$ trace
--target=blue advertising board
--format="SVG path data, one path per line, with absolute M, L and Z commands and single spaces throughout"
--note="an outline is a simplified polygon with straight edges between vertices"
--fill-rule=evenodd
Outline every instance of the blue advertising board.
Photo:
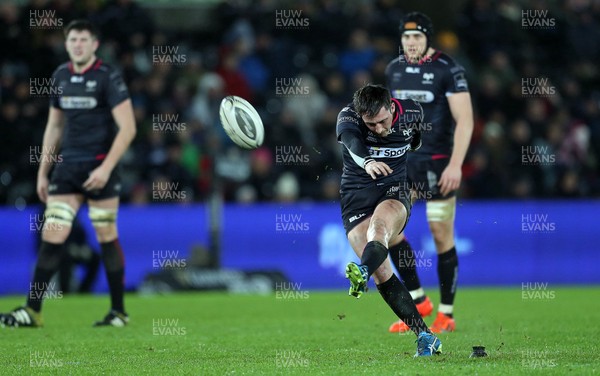
M 600 284 L 600 247 L 596 237 L 596 218 L 600 210 L 600 201 L 460 201 L 457 210 L 455 239 L 459 256 L 459 285 L 466 286 L 514 285 L 537 281 L 555 284 Z M 248 271 L 281 271 L 288 279 L 304 289 L 339 289 L 348 287 L 343 275 L 344 264 L 356 258 L 346 239 L 337 203 L 226 205 L 222 214 L 221 268 Z M 184 267 L 192 262 L 192 250 L 208 246 L 208 211 L 205 205 L 165 205 L 123 206 L 119 212 L 120 240 L 126 255 L 127 289 L 136 289 L 147 274 L 166 268 Z M 0 240 L 0 294 L 26 293 L 35 262 L 36 242 L 41 224 L 39 207 L 29 207 L 23 210 L 0 208 L 0 224 L 3 234 Z M 425 286 L 437 286 L 437 258 L 426 220 L 424 203 L 418 203 L 414 206 L 406 233 L 415 251 L 421 280 Z M 98 250 L 85 208 L 79 213 L 90 241 Z M 105 279 L 101 272 L 95 291 L 107 291 Z

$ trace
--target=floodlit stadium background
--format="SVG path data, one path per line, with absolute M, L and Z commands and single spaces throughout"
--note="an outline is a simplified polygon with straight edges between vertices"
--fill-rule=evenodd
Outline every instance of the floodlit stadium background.
M 565 1 L 558 4 L 534 1 L 513 2 L 465 1 L 424 6 L 415 1 L 123 1 L 62 1 L 3 2 L 0 6 L 0 188 L 1 262 L 0 293 L 22 293 L 27 289 L 41 223 L 41 207 L 35 193 L 37 161 L 47 114 L 48 98 L 35 93 L 66 58 L 61 28 L 74 18 L 87 17 L 101 27 L 100 57 L 123 70 L 135 108 L 138 136 L 123 160 L 124 191 L 119 221 L 122 241 L 127 257 L 128 289 L 157 290 L 156 275 L 200 266 L 232 270 L 231 274 L 210 274 L 205 269 L 192 276 L 190 285 L 171 288 L 220 288 L 237 291 L 243 288 L 238 281 L 253 280 L 251 291 L 269 291 L 269 279 L 278 274 L 307 288 L 340 288 L 346 285 L 339 270 L 353 256 L 341 228 L 338 199 L 341 156 L 335 137 L 335 118 L 341 107 L 350 101 L 353 91 L 366 82 L 385 83 L 384 68 L 398 53 L 398 24 L 405 11 L 420 10 L 431 16 L 435 27 L 433 46 L 445 51 L 466 67 L 475 111 L 475 129 L 463 173 L 457 217 L 457 248 L 461 255 L 461 283 L 465 285 L 520 285 L 534 280 L 554 284 L 600 284 L 598 248 L 591 226 L 598 214 L 600 137 L 600 51 L 599 2 Z M 218 121 L 218 105 L 225 94 L 243 96 L 256 106 L 266 127 L 265 145 L 256 151 L 243 151 L 229 142 Z M 436 285 L 435 254 L 424 216 L 424 204 L 417 202 L 407 232 L 420 259 L 424 284 Z M 81 224 L 92 247 L 97 247 L 84 209 Z M 103 278 L 99 278 L 94 291 L 106 291 Z M 264 272 L 259 279 L 250 272 Z

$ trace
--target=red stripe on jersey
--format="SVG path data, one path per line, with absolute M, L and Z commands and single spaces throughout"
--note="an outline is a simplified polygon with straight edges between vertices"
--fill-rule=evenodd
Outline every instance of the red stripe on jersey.
M 94 63 L 94 68 L 92 69 L 96 70 L 101 66 L 102 62 L 102 60 L 101 59 L 97 59 L 97 61 L 95 65 Z
M 99 154 L 95 156 L 95 159 L 98 160 L 102 160 L 108 155 L 106 154 Z
M 97 58 L 95 62 L 86 69 L 79 74 L 84 74 L 88 71 L 93 70 L 91 69 L 95 70 L 99 68 L 99 67 L 102 63 L 101 59 L 99 59 Z
M 431 57 L 431 61 L 428 62 L 432 62 L 438 59 L 442 52 L 440 51 L 436 51 Z M 422 65 L 424 63 L 429 59 L 428 56 L 424 56 L 418 63 L 418 65 Z
M 445 154 L 433 154 L 431 158 L 432 160 L 436 160 L 441 159 L 448 158 L 449 156 Z
M 403 113 L 403 109 L 401 105 L 397 99 L 393 98 L 390 99 L 394 102 L 395 102 L 396 106 L 397 106 L 398 110 L 396 113 L 396 115 L 393 120 L 392 124 L 393 124 L 398 120 L 399 114 L 401 114 Z
M 71 62 L 68 63 L 68 68 L 72 75 L 73 74 L 80 74 L 80 75 L 84 74 L 88 71 L 93 69 L 94 70 L 98 69 L 102 63 L 102 60 L 97 58 L 95 62 L 83 71 L 78 73 L 74 71 L 73 63 Z

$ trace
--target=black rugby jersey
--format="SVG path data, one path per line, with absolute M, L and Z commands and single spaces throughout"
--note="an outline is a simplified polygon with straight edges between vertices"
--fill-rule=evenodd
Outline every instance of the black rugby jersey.
M 422 136 L 422 147 L 414 154 L 421 155 L 451 156 L 455 124 L 448 103 L 447 96 L 453 93 L 468 92 L 468 85 L 465 75 L 465 69 L 444 53 L 437 51 L 431 56 L 423 58 L 419 63 L 413 64 L 408 63 L 404 55 L 391 61 L 386 68 L 386 75 L 387 85 L 393 97 L 399 99 L 412 99 L 422 103 L 424 114 L 423 123 L 419 125 Z
M 128 90 L 120 73 L 110 66 L 97 59 L 89 68 L 80 73 L 75 73 L 71 62 L 63 64 L 57 68 L 53 74 L 53 82 L 60 90 L 55 91 L 61 94 L 51 97 L 50 105 L 64 112 L 66 120 L 60 151 L 65 162 L 71 162 L 103 160 L 110 149 L 118 129 L 112 117 L 111 110 L 123 101 L 129 98 Z
M 386 137 L 381 137 L 370 131 L 360 116 L 355 110 L 352 103 L 343 108 L 338 115 L 336 127 L 337 140 L 341 143 L 341 134 L 345 131 L 359 131 L 362 137 L 363 142 L 369 152 L 371 157 L 378 161 L 385 162 L 393 171 L 389 176 L 379 175 L 375 180 L 366 172 L 362 166 L 357 165 L 347 148 L 342 145 L 343 171 L 341 182 L 341 192 L 350 189 L 359 189 L 369 186 L 395 184 L 406 181 L 406 154 L 410 148 L 410 143 L 413 137 L 413 128 L 423 115 L 423 111 L 420 104 L 412 100 L 391 100 L 396 103 L 396 113 L 390 130 L 391 134 Z

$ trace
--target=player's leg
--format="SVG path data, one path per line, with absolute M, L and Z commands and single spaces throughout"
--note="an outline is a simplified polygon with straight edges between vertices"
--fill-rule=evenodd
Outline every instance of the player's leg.
M 433 309 L 433 305 L 430 299 L 426 296 L 424 291 L 420 284 L 416 269 L 416 262 L 412 248 L 402 233 L 401 233 L 390 242 L 389 252 L 392 263 L 398 271 L 403 281 L 404 285 L 407 289 L 421 316 L 424 318 L 432 314 Z M 391 333 L 407 333 L 412 329 L 401 320 L 391 324 L 388 330 Z
M 394 244 L 390 245 L 390 257 L 400 276 L 405 285 L 408 289 L 416 305 L 423 305 L 420 309 L 421 314 L 425 317 L 431 314 L 433 307 L 422 286 L 417 271 L 417 261 L 412 247 L 410 243 L 403 233 L 398 237 L 400 240 L 394 241 Z
M 96 326 L 123 326 L 127 324 L 128 318 L 124 306 L 124 255 L 118 238 L 118 234 L 116 222 L 119 203 L 119 197 L 108 198 L 96 200 L 88 199 L 89 212 L 89 216 L 96 233 L 96 237 L 101 248 L 102 258 L 104 265 L 110 292 L 111 304 L 111 309 L 108 315 L 101 321 L 95 323 Z
M 388 256 L 389 251 L 387 248 L 392 240 L 397 239 L 399 233 L 403 230 L 408 218 L 408 212 L 406 207 L 400 201 L 394 200 L 385 200 L 377 206 L 370 221 L 370 225 L 367 234 L 367 244 L 376 243 L 384 247 L 385 256 L 385 261 L 373 274 L 374 279 L 380 293 L 386 302 L 398 317 L 409 326 L 412 331 L 417 335 L 424 331 L 428 332 L 427 327 L 417 309 L 407 288 L 400 281 L 393 272 Z
M 364 219 L 348 232 L 348 237 L 351 244 L 357 253 L 361 260 L 361 264 L 350 263 L 347 268 L 347 276 L 350 280 L 351 284 L 350 294 L 358 298 L 362 295 L 365 287 L 365 283 L 370 277 L 388 258 L 388 245 L 390 240 L 393 235 L 389 231 L 397 230 L 396 234 L 400 231 L 406 222 L 407 214 L 406 208 L 400 201 L 394 200 L 385 200 L 380 202 L 375 201 L 375 209 L 370 217 L 367 217 L 368 221 Z M 394 218 L 394 213 L 399 216 Z M 371 192 L 372 197 L 376 196 Z
M 400 201 L 392 200 L 385 200 L 377 206 L 371 218 L 362 222 L 349 233 L 349 240 L 355 252 L 361 259 L 361 265 L 350 263 L 346 273 L 354 273 L 363 279 L 365 286 L 371 274 L 373 276 L 381 296 L 396 315 L 411 328 L 418 338 L 418 346 L 416 356 L 425 356 L 441 353 L 441 342 L 434 336 L 430 332 L 417 310 L 407 289 L 394 274 L 389 260 L 387 247 L 390 239 L 401 231 L 407 220 L 407 209 Z
M 64 250 L 64 244 L 71 230 L 73 220 L 83 201 L 83 196 L 79 194 L 62 194 L 49 196 L 44 214 L 44 224 L 42 230 L 42 239 L 32 282 L 27 302 L 27 306 L 37 312 L 41 311 L 42 302 L 45 290 L 48 286 L 50 280 L 57 271 L 63 256 Z
M 433 306 L 430 299 L 426 295 L 424 290 L 421 285 L 416 268 L 417 262 L 412 247 L 404 235 L 404 231 L 390 243 L 389 251 L 392 262 L 409 292 L 418 310 L 422 317 L 427 317 L 433 312 Z M 391 324 L 388 331 L 392 333 L 405 333 L 410 331 L 410 327 L 400 320 Z M 413 189 L 423 187 L 423 185 L 408 183 L 411 188 L 410 192 L 411 204 L 415 201 L 419 193 Z M 409 175 L 413 182 L 423 174 L 418 174 L 418 167 L 412 167 L 413 173 Z M 409 165 L 409 172 L 411 168 Z
M 101 261 L 101 258 L 99 254 L 89 246 L 87 244 L 83 246 L 88 255 L 84 260 L 80 260 L 81 265 L 83 265 L 86 270 L 83 278 L 78 288 L 78 293 L 91 293 L 98 273 Z
M 349 232 L 348 238 L 352 247 L 357 255 L 361 260 L 361 265 L 351 263 L 348 267 L 357 266 L 346 271 L 352 273 L 358 270 L 358 275 L 365 284 L 372 274 L 384 299 L 400 318 L 407 321 L 415 326 L 415 334 L 428 328 L 423 322 L 413 303 L 408 292 L 392 271 L 388 256 L 387 246 L 391 233 L 401 231 L 398 218 L 404 223 L 407 217 L 406 208 L 398 201 L 386 200 L 379 204 L 371 217 L 363 221 Z
M 72 223 L 84 197 L 79 194 L 58 194 L 49 196 L 44 214 L 45 219 L 42 229 L 42 237 L 32 280 L 30 284 L 25 307 L 20 307 L 7 314 L 0 314 L 0 324 L 8 326 L 34 327 L 43 326 L 41 315 L 42 303 L 52 277 L 58 271 L 63 254 L 63 246 L 71 230 Z
M 427 217 L 429 225 L 435 244 L 438 257 L 438 264 L 437 268 L 440 286 L 440 304 L 438 308 L 438 314 L 432 326 L 432 331 L 436 332 L 455 331 L 455 322 L 453 318 L 453 306 L 457 287 L 458 269 L 458 261 L 454 238 L 454 223 L 456 203 L 456 196 L 441 200 L 434 200 L 427 202 Z
M 394 241 L 390 247 L 390 254 L 392 261 L 402 280 L 409 291 L 422 316 L 425 317 L 429 316 L 433 310 L 433 306 L 422 287 L 418 276 L 416 267 L 417 263 L 413 249 L 410 243 L 403 233 L 399 236 L 399 241 Z M 427 172 L 422 162 L 413 157 L 409 159 L 407 174 L 408 181 L 407 186 L 410 190 L 411 204 L 419 197 L 427 194 L 430 190 L 427 178 Z M 401 332 L 402 329 L 407 330 L 406 326 L 392 324 L 390 328 L 390 332 Z
M 379 291 L 383 298 L 397 316 L 402 320 L 408 323 L 417 336 L 421 331 L 428 331 L 427 325 L 423 321 L 410 297 L 410 295 L 404 286 L 394 274 L 390 263 L 386 253 L 382 252 L 373 251 L 369 243 L 376 242 L 379 246 L 374 248 L 385 248 L 384 245 L 377 241 L 369 241 L 368 232 L 371 227 L 371 222 L 368 218 L 355 227 L 348 235 L 349 242 L 357 255 L 361 260 L 361 265 L 358 265 L 359 275 L 363 279 L 365 286 L 371 274 L 372 274 Z M 371 273 L 368 272 L 369 268 L 365 263 L 373 260 L 377 257 L 382 257 L 383 261 L 377 267 L 371 266 L 376 269 Z M 378 253 L 378 256 L 371 256 L 369 261 L 364 254 L 368 252 Z M 355 270 L 346 270 L 351 273 Z

